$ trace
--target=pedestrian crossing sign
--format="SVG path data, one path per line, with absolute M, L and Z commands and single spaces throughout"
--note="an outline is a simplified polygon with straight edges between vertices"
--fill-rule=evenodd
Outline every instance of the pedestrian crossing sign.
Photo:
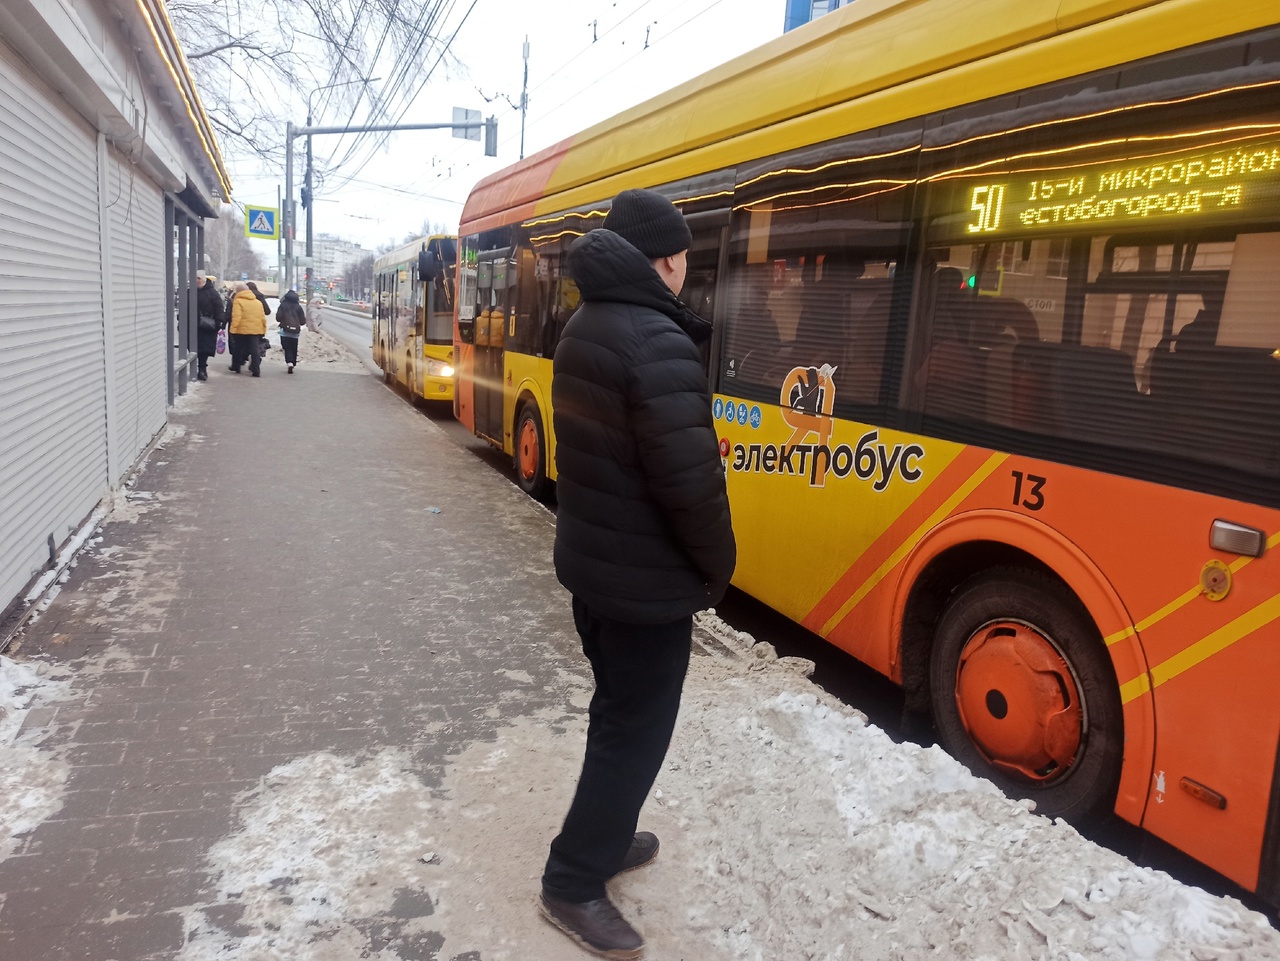
M 278 208 L 245 205 L 245 236 L 254 239 L 279 240 L 279 225 Z

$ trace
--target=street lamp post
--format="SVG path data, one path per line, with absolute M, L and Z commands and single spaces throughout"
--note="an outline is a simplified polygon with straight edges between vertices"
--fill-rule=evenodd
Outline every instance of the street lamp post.
M 307 302 L 311 301 L 313 289 L 313 218 L 314 196 L 312 184 L 312 135 L 308 132 L 306 150 L 306 166 L 303 193 L 306 210 L 306 256 L 307 260 L 304 289 Z M 312 96 L 322 91 L 355 84 L 367 84 L 382 79 L 375 77 L 341 81 L 316 88 L 309 93 L 307 99 L 307 128 L 311 127 L 313 122 L 312 111 Z

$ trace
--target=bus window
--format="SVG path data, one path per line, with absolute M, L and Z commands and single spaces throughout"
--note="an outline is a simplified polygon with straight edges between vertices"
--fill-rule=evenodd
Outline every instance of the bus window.
M 516 332 L 511 346 L 520 352 L 547 359 L 552 358 L 565 322 L 576 307 L 576 298 L 572 308 L 566 308 L 559 293 L 563 284 L 570 283 L 563 275 L 563 263 L 568 248 L 581 234 L 576 230 L 564 232 L 556 230 L 548 234 L 539 234 L 541 224 L 523 225 L 520 232 L 520 259 Z M 568 218 L 576 222 L 581 218 Z
M 396 270 L 396 285 L 395 296 L 396 300 L 393 341 L 397 348 L 415 333 L 415 317 L 414 310 L 415 306 L 416 270 L 407 264 L 403 264 Z
M 836 413 L 882 403 L 897 354 L 891 348 L 891 309 L 910 233 L 908 176 L 913 169 L 912 134 L 897 133 L 894 138 L 840 143 L 771 159 L 767 163 L 739 171 L 741 202 L 731 222 L 727 286 L 730 301 L 724 315 L 725 336 L 720 385 L 723 392 L 786 404 L 780 392 L 789 373 L 797 367 L 827 369 Z M 858 160 L 860 152 L 876 159 Z
M 789 373 L 797 367 L 826 369 L 828 382 L 834 386 L 833 411 L 845 414 L 887 404 L 898 367 L 890 311 L 903 280 L 911 225 L 910 203 L 920 136 L 919 124 L 910 122 L 879 131 L 817 145 L 739 167 L 730 233 L 720 388 L 724 392 L 787 404 L 780 392 Z
M 517 298 L 516 351 L 544 359 L 552 359 L 562 331 L 579 304 L 577 287 L 564 270 L 567 253 L 573 242 L 590 230 L 601 226 L 606 211 L 598 205 L 528 221 L 520 226 L 519 235 L 520 259 Z
M 476 314 L 476 305 L 478 297 L 478 266 L 475 259 L 477 237 L 471 237 L 464 251 L 464 259 L 459 268 L 459 283 L 457 317 L 458 329 L 458 337 L 461 343 L 468 344 L 474 341 L 474 321 Z
M 935 246 L 926 251 L 932 273 L 922 286 L 921 337 L 925 345 L 911 384 L 922 413 L 951 423 L 1005 427 L 1064 441 L 1145 451 L 1186 463 L 1223 464 L 1272 478 L 1280 477 L 1280 452 L 1275 425 L 1280 419 L 1280 361 L 1273 356 L 1280 339 L 1280 318 L 1266 304 L 1265 266 L 1280 254 L 1280 233 L 1241 234 L 1219 229 L 1193 233 L 1038 238 L 1024 242 L 1027 254 L 1016 273 L 1007 269 L 1006 243 Z M 1075 265 L 1065 269 L 1053 254 L 1069 247 Z
M 452 327 L 455 302 L 455 277 L 457 269 L 457 247 L 452 238 L 438 238 L 431 241 L 429 251 L 438 268 L 434 276 L 426 285 L 426 309 L 425 342 L 432 344 L 451 344 L 453 337 Z

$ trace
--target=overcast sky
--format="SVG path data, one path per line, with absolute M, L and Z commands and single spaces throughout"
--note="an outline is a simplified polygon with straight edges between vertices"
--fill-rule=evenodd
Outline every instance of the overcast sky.
M 557 0 L 552 4 L 521 0 L 455 0 L 445 30 L 456 34 L 451 49 L 464 66 L 446 71 L 443 63 L 422 85 L 421 92 L 401 123 L 451 122 L 453 107 L 470 108 L 499 119 L 498 157 L 484 158 L 482 143 L 455 139 L 445 130 L 411 131 L 389 134 L 385 146 L 363 166 L 349 162 L 316 189 L 315 232 L 332 233 L 372 248 L 418 230 L 426 220 L 456 227 L 466 195 L 480 178 L 518 160 L 522 128 L 518 108 L 523 76 L 522 44 L 529 38 L 528 112 L 523 136 L 526 156 L 782 34 L 785 0 Z M 233 199 L 239 204 L 275 206 L 284 171 L 260 169 L 248 162 L 232 163 Z M 342 150 L 341 137 L 314 138 L 317 160 Z M 254 241 L 266 263 L 275 263 L 275 243 Z M 346 117 L 335 113 L 313 117 L 315 125 L 339 125 Z M 301 178 L 303 141 L 299 140 L 294 178 Z

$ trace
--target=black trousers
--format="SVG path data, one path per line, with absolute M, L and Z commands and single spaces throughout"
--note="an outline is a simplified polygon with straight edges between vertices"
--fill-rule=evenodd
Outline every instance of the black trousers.
M 692 616 L 656 626 L 625 623 L 596 616 L 580 598 L 573 598 L 574 620 L 597 685 L 589 707 L 589 725 L 583 766 L 574 797 L 560 833 L 552 842 L 542 881 L 545 893 L 573 903 L 605 897 L 605 881 L 619 870 L 636 829 L 638 817 L 668 750 L 690 657 Z
M 281 333 L 280 342 L 284 355 L 285 363 L 289 365 L 296 365 L 299 341 L 299 336 L 290 337 Z
M 237 370 L 241 367 L 245 360 L 249 359 L 251 372 L 259 372 L 261 358 L 259 350 L 261 336 L 256 334 L 230 334 L 231 367 Z

